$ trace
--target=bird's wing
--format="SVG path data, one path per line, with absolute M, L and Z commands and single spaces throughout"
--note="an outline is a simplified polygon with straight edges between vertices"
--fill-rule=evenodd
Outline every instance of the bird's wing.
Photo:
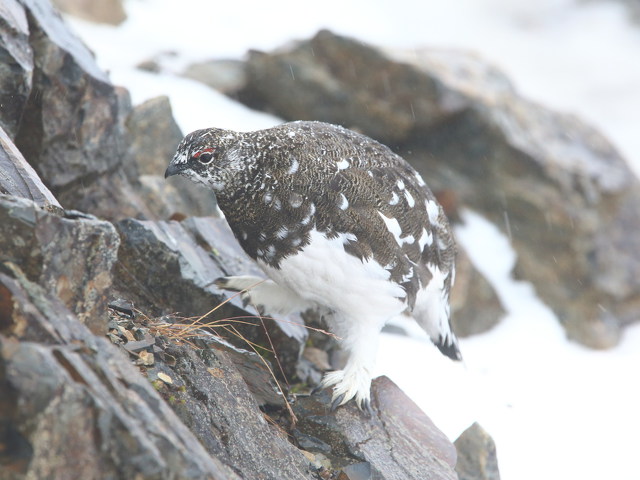
M 314 186 L 313 197 L 318 206 L 315 225 L 317 229 L 329 235 L 350 234 L 344 250 L 361 259 L 373 259 L 390 272 L 390 279 L 402 285 L 406 292 L 408 305 L 412 309 L 418 289 L 425 287 L 431 281 L 433 264 L 441 271 L 450 271 L 453 263 L 454 249 L 450 230 L 442 212 L 431 192 L 414 170 L 403 160 L 396 156 L 384 162 L 378 162 L 373 166 L 353 158 L 350 167 L 336 171 Z

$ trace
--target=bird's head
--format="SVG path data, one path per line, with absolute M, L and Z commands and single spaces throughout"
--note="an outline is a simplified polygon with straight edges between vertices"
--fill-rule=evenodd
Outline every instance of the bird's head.
M 201 183 L 215 191 L 222 191 L 230 179 L 232 164 L 235 156 L 233 147 L 237 144 L 237 133 L 226 130 L 212 128 L 194 131 L 186 136 L 180 143 L 174 156 L 165 172 L 165 178 L 179 174 L 197 183 Z

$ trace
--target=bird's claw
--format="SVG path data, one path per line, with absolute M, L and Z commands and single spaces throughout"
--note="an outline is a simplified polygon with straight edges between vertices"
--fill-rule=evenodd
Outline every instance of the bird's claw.
M 369 418 L 373 418 L 375 415 L 370 399 L 366 399 L 360 404 L 358 404 L 359 409 Z
M 341 405 L 342 405 L 345 395 L 346 394 L 340 394 L 338 395 L 333 397 L 332 400 L 331 409 L 329 409 L 333 412 Z

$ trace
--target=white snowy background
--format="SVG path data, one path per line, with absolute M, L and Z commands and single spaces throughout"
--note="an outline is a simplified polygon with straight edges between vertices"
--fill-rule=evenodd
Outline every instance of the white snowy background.
M 467 49 L 478 53 L 506 73 L 522 95 L 560 111 L 573 112 L 600 129 L 620 150 L 635 171 L 640 174 L 640 24 L 633 24 L 621 4 L 603 1 L 539 0 L 533 3 L 515 0 L 421 0 L 366 1 L 324 0 L 320 2 L 286 1 L 127 0 L 128 20 L 117 28 L 67 19 L 95 53 L 99 64 L 110 73 L 113 82 L 129 88 L 134 104 L 164 93 L 170 97 L 176 119 L 184 132 L 210 126 L 247 130 L 269 127 L 281 122 L 274 117 L 252 111 L 199 84 L 173 74 L 191 62 L 215 58 L 242 58 L 249 49 L 271 50 L 293 40 L 310 38 L 322 27 L 381 46 L 407 48 Z M 502 480 L 551 479 L 640 479 L 640 324 L 627 329 L 619 346 L 609 351 L 593 351 L 567 341 L 553 313 L 537 297 L 532 286 L 509 277 L 516 258 L 506 237 L 480 216 L 468 210 L 463 215 L 465 223 L 455 232 L 474 262 L 496 288 L 508 314 L 491 332 L 460 341 L 465 364 L 452 363 L 437 352 L 418 328 L 412 338 L 383 335 L 377 370 L 393 379 L 430 416 L 452 441 L 476 420 L 495 438 Z M 175 52 L 163 58 L 168 73 L 152 74 L 136 70 L 135 65 L 163 52 Z

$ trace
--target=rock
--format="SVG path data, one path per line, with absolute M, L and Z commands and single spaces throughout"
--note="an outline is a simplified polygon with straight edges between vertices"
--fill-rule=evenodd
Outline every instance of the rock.
M 378 478 L 387 480 L 436 479 L 457 479 L 453 469 L 456 462 L 456 452 L 454 447 L 423 412 L 387 377 L 378 377 L 372 382 L 372 402 L 376 416 L 367 420 L 352 402 L 331 413 L 329 393 L 325 392 L 320 395 L 299 399 L 294 405 L 294 411 L 298 417 L 296 437 L 304 440 L 304 444 L 311 447 L 312 453 L 319 450 L 331 460 L 334 470 L 346 469 L 347 478 Z M 359 477 L 354 475 L 363 475 L 365 471 L 370 472 L 370 476 Z
M 405 140 L 414 132 L 437 126 L 466 107 L 464 99 L 452 91 L 445 90 L 437 78 L 427 77 L 417 68 L 406 63 L 392 62 L 382 52 L 353 40 L 336 36 L 327 31 L 322 31 L 309 41 L 299 43 L 296 47 L 273 54 L 251 51 L 246 68 L 247 81 L 245 86 L 232 95 L 253 108 L 267 111 L 288 120 L 321 120 L 357 129 L 384 143 L 397 144 Z
M 456 280 L 451 293 L 451 306 L 452 314 L 451 318 L 453 329 L 459 337 L 465 337 L 486 332 L 499 323 L 506 313 L 495 291 L 486 279 L 475 269 L 464 249 L 459 248 L 456 263 Z
M 111 84 L 106 74 L 98 68 L 92 55 L 80 40 L 71 34 L 60 17 L 45 0 L 25 0 L 24 7 L 29 24 L 29 46 L 33 63 L 33 72 L 29 72 L 33 84 L 27 101 L 14 103 L 21 108 L 10 117 L 20 119 L 14 142 L 19 150 L 64 207 L 87 212 L 106 219 L 115 220 L 129 217 L 154 218 L 171 210 L 164 201 L 156 196 L 147 200 L 138 177 L 137 163 L 128 156 L 130 136 L 127 131 L 125 121 L 132 109 L 128 92 Z M 148 144 L 173 145 L 165 130 L 160 130 L 146 138 Z M 153 120 L 170 126 L 172 120 L 169 108 L 167 117 L 158 116 Z M 0 48 L 8 49 L 12 48 L 11 38 L 0 37 Z M 11 96 L 18 99 L 20 90 L 15 86 L 16 93 Z M 134 129 L 133 135 L 145 133 Z M 206 212 L 212 211 L 214 207 L 207 206 Z M 10 25 L 9 18 L 3 21 Z M 3 9 L 0 14 L 8 15 Z
M 572 116 L 555 113 L 520 97 L 502 81 L 492 82 L 494 76 L 473 57 L 467 60 L 457 57 L 449 62 L 439 54 L 424 53 L 413 57 L 428 75 L 438 75 L 453 88 L 467 96 L 471 106 L 466 112 L 421 139 L 407 144 L 406 149 L 431 153 L 434 162 L 446 160 L 446 170 L 440 167 L 438 176 L 461 194 L 461 202 L 480 212 L 500 227 L 509 236 L 518 255 L 515 275 L 533 282 L 539 295 L 557 314 L 569 337 L 593 348 L 606 348 L 617 344 L 622 326 L 640 318 L 639 302 L 640 298 L 640 241 L 632 232 L 640 227 L 640 212 L 630 206 L 640 204 L 640 184 L 621 157 L 602 135 Z M 411 157 L 422 171 L 434 168 L 423 153 L 420 160 Z M 453 141 L 458 138 L 465 138 L 465 142 Z M 460 70 L 470 72 L 461 76 Z
M 19 149 L 56 195 L 66 190 L 77 189 L 80 181 L 91 182 L 95 176 L 114 169 L 122 158 L 124 146 L 119 120 L 119 99 L 106 74 L 98 68 L 91 53 L 82 42 L 73 36 L 48 2 L 44 0 L 23 0 L 29 21 L 30 41 L 34 57 L 33 85 L 15 141 Z
M 12 0 L 0 7 L 0 50 L 8 60 L 0 65 L 1 102 L 0 125 L 58 200 L 64 207 L 83 211 L 111 220 L 126 218 L 167 218 L 177 211 L 206 216 L 215 212 L 215 201 L 210 191 L 178 188 L 174 185 L 159 187 L 164 170 L 182 136 L 173 118 L 167 99 L 152 100 L 132 111 L 128 92 L 111 84 L 106 74 L 98 68 L 92 55 L 80 40 L 71 34 L 60 17 L 45 0 L 26 0 L 21 5 Z M 156 175 L 154 179 L 140 178 L 140 173 Z M 14 184 L 16 172 L 11 170 Z
M 178 313 L 182 317 L 196 318 L 203 317 L 202 322 L 211 322 L 213 328 L 230 342 L 242 349 L 249 348 L 248 341 L 274 348 L 286 378 L 294 378 L 297 360 L 300 356 L 306 334 L 301 320 L 294 318 L 290 321 L 298 324 L 275 322 L 269 318 L 259 316 L 250 307 L 244 308 L 240 295 L 232 295 L 228 297 L 213 284 L 215 279 L 230 274 L 245 274 L 258 273 L 257 268 L 239 247 L 224 220 L 209 218 L 205 219 L 193 219 L 183 222 L 153 222 L 128 219 L 117 223 L 116 227 L 121 238 L 118 261 L 114 269 L 115 276 L 114 283 L 118 295 L 131 301 L 149 317 Z M 218 324 L 232 326 L 228 328 L 217 327 Z
M 91 213 L 112 220 L 128 217 L 154 218 L 155 210 L 147 206 L 140 195 L 137 181 L 138 173 L 124 163 L 129 140 L 124 122 L 132 108 L 127 90 L 112 86 L 106 74 L 98 68 L 91 53 L 82 42 L 69 31 L 60 17 L 46 0 L 25 0 L 23 4 L 29 24 L 29 42 L 33 59 L 32 86 L 28 100 L 16 117 L 21 119 L 14 141 L 19 150 L 64 207 Z
M 183 136 L 182 132 L 173 118 L 168 96 L 161 96 L 150 99 L 135 107 L 126 120 L 125 124 L 131 140 L 128 154 L 131 158 L 124 167 L 135 164 L 138 168 L 133 170 L 132 174 L 164 176 L 168 162 L 173 156 Z
M 495 443 L 491 437 L 478 423 L 475 423 L 464 431 L 454 443 L 457 451 L 458 459 L 455 469 L 458 475 L 459 480 L 499 480 L 500 476 L 498 467 Z
M 323 31 L 310 40 L 271 54 L 252 52 L 247 63 L 247 85 L 234 94 L 250 106 L 269 111 L 287 119 L 312 119 L 340 123 L 393 146 L 422 173 L 434 191 L 455 191 L 460 207 L 476 210 L 500 227 L 510 238 L 518 256 L 516 275 L 533 283 L 540 297 L 556 312 L 569 337 L 596 349 L 615 345 L 622 326 L 640 319 L 640 237 L 634 233 L 640 229 L 640 184 L 621 156 L 601 134 L 572 116 L 555 113 L 520 97 L 504 75 L 477 57 L 463 53 L 420 51 L 388 52 Z
M 123 355 L 105 339 L 91 334 L 59 300 L 28 280 L 15 267 L 8 275 L 5 267 L 0 267 L 0 357 L 0 389 L 3 393 L 0 411 L 3 453 L 0 457 L 0 479 L 45 478 L 199 478 L 240 479 L 232 469 L 208 454 L 197 439 L 176 416 L 151 385 Z
M 182 177 L 177 176 L 166 181 L 164 177 L 164 172 L 170 160 L 174 155 L 183 135 L 173 117 L 169 100 L 165 95 L 148 100 L 135 107 L 128 117 L 125 123 L 128 135 L 131 141 L 126 159 L 123 166 L 129 179 L 138 179 L 134 187 L 150 211 L 150 218 L 165 219 L 177 212 L 198 216 L 216 215 L 216 201 L 213 192 L 205 188 L 193 188 L 193 183 Z
M 116 287 L 121 294 L 129 299 L 149 316 L 159 316 L 169 313 L 178 313 L 188 316 L 202 316 L 225 301 L 225 296 L 212 284 L 215 279 L 225 274 L 215 262 L 209 252 L 197 244 L 179 222 L 156 222 L 127 219 L 115 224 L 121 239 L 121 244 L 115 269 Z M 231 317 L 241 314 L 239 298 L 220 307 L 216 314 Z M 140 288 L 140 281 L 145 288 Z
M 212 60 L 208 61 L 195 63 L 187 67 L 182 75 L 188 78 L 195 80 L 223 93 L 233 93 L 243 88 L 246 83 L 245 63 L 238 60 Z
M 8 82 L 0 65 L 0 85 L 15 97 L 10 116 L 0 116 L 0 204 L 0 480 L 31 478 L 268 479 L 373 478 L 453 478 L 454 449 L 425 416 L 385 378 L 374 381 L 374 418 L 366 420 L 353 404 L 329 413 L 327 392 L 297 401 L 298 431 L 287 380 L 298 381 L 299 364 L 307 362 L 305 377 L 316 378 L 329 360 L 318 348 L 332 343 L 316 330 L 305 359 L 301 360 L 307 334 L 300 317 L 272 320 L 243 305 L 241 295 L 229 295 L 217 289 L 212 280 L 228 274 L 261 274 L 241 250 L 223 219 L 191 217 L 181 222 L 148 220 L 171 213 L 172 202 L 180 209 L 210 212 L 214 205 L 198 206 L 193 197 L 158 187 L 165 164 L 161 157 L 172 155 L 179 136 L 167 99 L 157 99 L 132 110 L 127 92 L 111 85 L 84 45 L 70 34 L 59 17 L 45 0 L 7 1 L 0 6 L 0 52 L 16 75 Z M 185 324 L 204 314 L 204 326 Z M 118 221 L 113 224 L 93 215 Z M 304 392 L 309 385 L 294 385 Z
M 57 200 L 46 186 L 42 182 L 40 178 L 35 171 L 26 161 L 22 155 L 15 146 L 2 127 L 0 127 L 0 194 L 7 194 L 31 200 L 37 205 L 41 207 L 53 207 L 62 208 Z
M 23 271 L 29 280 L 37 283 L 56 296 L 94 332 L 104 334 L 106 330 L 102 319 L 106 316 L 108 299 L 107 292 L 111 285 L 111 269 L 116 260 L 119 239 L 112 224 L 75 212 L 67 212 L 63 215 L 46 211 L 30 201 L 0 194 L 0 260 L 14 263 Z
M 174 409 L 183 422 L 193 431 L 207 451 L 227 465 L 231 466 L 241 478 L 260 478 L 276 480 L 317 478 L 310 470 L 309 462 L 300 451 L 287 441 L 286 436 L 268 423 L 259 408 L 257 402 L 237 369 L 238 360 L 232 361 L 228 354 L 214 350 L 195 351 L 187 346 L 169 348 L 167 352 L 177 361 L 170 371 L 174 386 L 166 388 L 167 396 L 171 396 Z
M 113 25 L 118 25 L 126 19 L 126 14 L 121 0 L 53 0 L 53 4 L 62 11 L 69 14 L 88 21 Z
M 0 5 L 0 104 L 0 126 L 12 140 L 15 137 L 32 87 L 33 59 L 33 52 L 29 43 L 29 30 L 25 8 L 16 0 L 5 0 Z

